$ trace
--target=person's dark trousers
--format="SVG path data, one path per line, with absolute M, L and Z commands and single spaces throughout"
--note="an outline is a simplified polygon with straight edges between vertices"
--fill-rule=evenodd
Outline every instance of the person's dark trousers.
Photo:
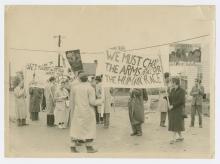
M 55 121 L 54 116 L 53 114 L 47 114 L 47 126 L 51 126 L 50 127 L 54 126 L 54 119 Z
M 165 126 L 166 116 L 167 116 L 167 112 L 161 112 L 160 121 L 160 126 Z
M 137 135 L 140 136 L 142 135 L 142 129 L 141 124 L 136 124 Z
M 17 119 L 17 126 L 22 126 L 22 120 L 21 119 Z
M 133 135 L 137 135 L 141 136 L 142 134 L 142 129 L 141 124 L 136 124 L 132 125 L 132 127 Z
M 199 125 L 202 126 L 202 105 L 192 105 L 191 110 L 191 126 L 194 126 L 196 111 L 198 113 L 199 119 Z
M 29 125 L 26 123 L 26 119 L 22 119 L 21 122 L 22 122 L 22 126 Z
M 32 121 L 37 121 L 39 119 L 38 112 L 31 112 L 31 117 L 30 117 Z
M 110 119 L 110 113 L 104 113 L 104 127 L 107 128 L 109 127 Z
M 131 125 L 133 134 L 131 135 L 136 135 L 137 133 L 136 125 Z
M 95 111 L 96 119 L 96 123 L 99 124 L 100 123 L 100 119 L 97 107 L 95 107 Z

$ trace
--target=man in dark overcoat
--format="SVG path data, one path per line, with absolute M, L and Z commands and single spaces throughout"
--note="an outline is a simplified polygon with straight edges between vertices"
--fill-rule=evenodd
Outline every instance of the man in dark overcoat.
M 146 90 L 147 89 L 131 89 L 130 94 L 130 98 L 128 103 L 129 117 L 133 133 L 132 132 L 131 136 L 142 136 L 142 128 L 141 126 L 143 122 L 144 124 L 144 118 L 145 120 L 144 113 L 144 101 L 146 101 L 148 100 L 148 96 Z

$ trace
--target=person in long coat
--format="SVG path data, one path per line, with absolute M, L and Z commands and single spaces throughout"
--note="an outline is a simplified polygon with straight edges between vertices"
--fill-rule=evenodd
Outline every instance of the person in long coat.
M 99 107 L 95 106 L 95 110 L 96 120 L 96 124 L 99 124 L 100 122 L 98 110 L 98 108 Z M 92 77 L 91 82 L 90 82 L 92 87 L 95 89 L 95 95 L 96 93 L 96 81 L 95 77 Z M 96 98 L 97 98 L 97 97 L 96 96 Z
M 104 87 L 102 85 L 102 80 L 101 76 L 97 76 L 96 79 L 96 87 L 95 91 L 96 95 L 96 98 L 101 99 L 105 100 L 103 99 L 105 99 L 105 94 Z M 104 102 L 103 104 L 97 107 L 97 109 L 99 117 L 99 121 L 102 125 L 104 122 Z
M 36 82 L 35 82 L 31 84 L 29 88 L 30 100 L 29 105 L 30 119 L 33 121 L 35 121 L 39 119 L 39 116 L 38 115 L 40 111 L 40 109 L 42 98 L 42 88 L 39 87 Z
M 77 141 L 84 141 L 86 146 L 87 152 L 89 153 L 93 153 L 97 152 L 97 150 L 93 148 L 92 144 L 94 139 L 96 138 L 96 120 L 95 116 L 94 107 L 102 104 L 101 100 L 96 99 L 95 95 L 95 91 L 94 89 L 88 81 L 87 83 L 88 77 L 85 73 L 81 73 L 79 76 L 80 80 L 80 83 L 75 86 L 71 89 L 70 98 L 70 109 L 73 110 L 72 114 L 73 114 L 71 123 L 70 132 L 71 142 L 71 146 L 70 148 L 72 152 L 78 152 L 77 148 Z
M 172 144 L 176 141 L 183 141 L 184 137 L 183 139 L 181 132 L 185 130 L 184 125 L 184 119 L 183 114 L 185 106 L 185 90 L 180 87 L 180 80 L 176 78 L 172 79 L 172 80 L 174 87 L 171 91 L 170 95 L 169 96 L 169 104 L 170 102 L 169 111 L 169 123 L 168 130 L 173 132 L 173 137 L 171 141 L 170 140 L 170 144 Z M 176 137 L 177 133 L 179 135 L 177 139 Z
M 160 112 L 161 112 L 160 117 L 160 126 L 162 127 L 166 127 L 165 124 L 167 115 L 167 111 L 168 112 L 165 106 L 167 106 L 165 104 L 163 105 L 165 108 L 161 107 Z M 169 95 L 170 85 L 169 87 L 170 83 L 170 79 L 169 76 L 170 76 L 168 72 L 166 72 L 167 73 L 164 73 L 165 84 L 166 86 L 168 95 Z M 165 102 L 163 98 L 162 97 L 162 101 L 160 102 Z M 166 96 L 165 94 L 164 96 Z
M 131 136 L 136 136 L 134 135 L 141 136 L 142 136 L 142 128 L 141 126 L 143 122 L 144 124 L 144 118 L 145 120 L 144 113 L 144 101 L 147 101 L 148 99 L 148 97 L 146 89 L 131 89 L 130 92 L 130 98 L 128 103 L 129 117 L 133 133 L 132 132 Z
M 18 124 L 18 126 L 23 126 L 28 124 L 26 124 L 27 110 L 25 101 L 26 95 L 24 87 L 24 83 L 25 82 L 21 81 L 20 82 L 17 87 L 16 87 L 14 91 L 15 101 L 15 106 L 16 116 Z
M 112 101 L 111 88 L 107 87 L 105 87 L 104 90 L 104 118 L 103 116 L 104 122 L 104 128 L 109 128 L 110 120 L 110 112 L 112 108 Z
M 165 125 L 166 117 L 168 110 L 168 98 L 167 94 L 165 90 L 161 90 L 159 94 L 159 101 L 158 108 L 161 113 L 161 117 L 160 124 L 161 127 L 166 127 Z
M 69 96 L 68 90 L 65 87 L 65 81 L 63 81 L 65 80 L 61 81 L 61 84 L 59 88 L 58 87 L 55 93 L 55 97 L 54 98 L 56 103 L 55 108 L 54 114 L 55 116 L 55 124 L 58 125 L 58 128 L 66 128 L 69 117 L 69 108 L 67 104 Z
M 47 125 L 50 126 L 54 126 L 54 116 L 55 102 L 54 97 L 56 88 L 55 84 L 55 80 L 57 80 L 53 77 L 51 77 L 50 76 L 49 81 L 48 85 L 45 88 L 45 96 L 46 100 L 47 114 Z

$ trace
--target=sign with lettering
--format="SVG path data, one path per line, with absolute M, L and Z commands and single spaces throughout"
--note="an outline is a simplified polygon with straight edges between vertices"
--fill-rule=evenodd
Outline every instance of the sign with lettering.
M 155 88 L 164 87 L 163 72 L 161 60 L 160 56 L 158 54 L 154 54 L 151 52 L 129 52 L 123 51 L 116 49 L 110 49 L 106 52 L 105 56 L 103 69 L 105 69 L 103 76 L 103 85 L 111 87 L 124 88 Z

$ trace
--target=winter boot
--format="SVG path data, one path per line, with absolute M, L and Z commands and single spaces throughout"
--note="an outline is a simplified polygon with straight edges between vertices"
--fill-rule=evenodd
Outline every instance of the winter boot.
M 29 125 L 26 123 L 26 119 L 22 119 L 21 121 L 23 126 Z
M 77 147 L 70 147 L 71 152 L 74 153 L 79 153 L 79 151 L 75 148 Z
M 95 153 L 99 151 L 95 149 L 91 146 L 86 146 L 87 152 L 88 153 Z

